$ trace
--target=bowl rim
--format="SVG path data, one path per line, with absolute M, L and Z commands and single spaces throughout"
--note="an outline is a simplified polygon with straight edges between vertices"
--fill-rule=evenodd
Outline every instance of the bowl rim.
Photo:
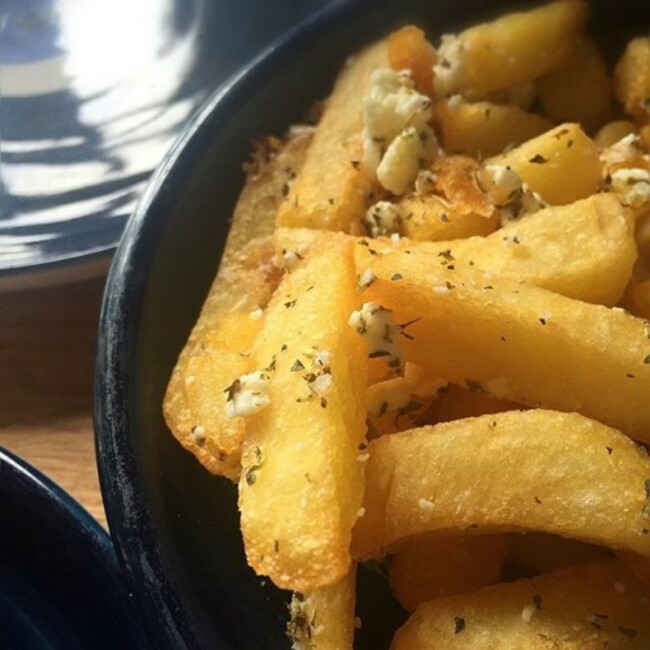
M 4 499 L 20 500 L 20 517 L 27 517 L 41 535 L 45 535 L 50 539 L 46 545 L 40 544 L 35 540 L 29 542 L 24 549 L 22 545 L 14 546 L 27 562 L 38 546 L 39 557 L 44 552 L 51 573 L 38 579 L 40 586 L 64 574 L 74 586 L 74 592 L 80 600 L 78 604 L 83 604 L 84 596 L 96 590 L 104 595 L 104 607 L 85 610 L 85 616 L 97 622 L 103 621 L 112 623 L 120 632 L 121 639 L 131 647 L 150 648 L 143 630 L 136 617 L 112 541 L 108 533 L 88 511 L 58 484 L 19 456 L 0 446 L 0 489 Z M 64 544 L 74 550 L 75 561 L 81 561 L 87 570 L 78 573 L 69 566 L 70 558 L 55 552 Z M 3 525 L 11 531 L 12 525 L 21 526 L 20 520 L 12 520 L 10 514 L 3 512 Z
M 100 483 L 108 524 L 120 565 L 144 621 L 155 643 L 161 647 L 196 648 L 200 646 L 185 617 L 178 615 L 185 609 L 172 583 L 163 571 L 163 563 L 155 539 L 153 522 L 144 497 L 137 465 L 134 440 L 136 427 L 134 413 L 128 398 L 135 354 L 141 300 L 148 278 L 148 263 L 152 258 L 161 223 L 155 217 L 157 204 L 165 204 L 169 181 L 180 173 L 175 164 L 182 157 L 194 157 L 204 135 L 232 116 L 266 77 L 277 71 L 288 58 L 309 45 L 317 35 L 340 24 L 365 5 L 370 9 L 377 5 L 371 0 L 333 0 L 279 37 L 217 88 L 193 116 L 155 170 L 131 215 L 111 265 L 104 291 L 99 323 L 94 379 L 94 407 L 93 412 L 96 451 Z M 136 259 L 147 260 L 146 264 L 131 262 Z

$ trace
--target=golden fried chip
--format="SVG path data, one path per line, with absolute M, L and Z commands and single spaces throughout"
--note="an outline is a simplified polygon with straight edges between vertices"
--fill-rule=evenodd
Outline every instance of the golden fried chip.
M 339 239 L 325 250 L 307 259 L 285 277 L 266 310 L 262 331 L 256 340 L 252 355 L 257 369 L 268 378 L 268 407 L 247 417 L 240 485 L 241 524 L 248 562 L 260 574 L 269 575 L 278 586 L 305 593 L 336 582 L 348 572 L 351 561 L 349 550 L 352 527 L 358 516 L 362 497 L 364 463 L 358 459 L 365 436 L 365 389 L 367 382 L 364 350 L 347 322 L 358 301 L 351 243 Z
M 610 561 L 561 570 L 532 579 L 489 587 L 472 594 L 438 599 L 422 605 L 397 633 L 391 647 L 395 650 L 463 649 L 492 650 L 496 648 L 548 650 L 559 648 L 566 650 L 612 648 L 645 648 L 650 646 L 650 607 L 646 592 L 619 562 Z
M 516 530 L 537 530 L 650 555 L 650 510 L 648 506 L 648 486 L 650 482 L 650 460 L 645 451 L 619 432 L 575 413 L 568 414 L 542 410 L 529 410 L 493 414 L 425 427 L 382 437 L 370 443 L 364 500 L 365 515 L 357 523 L 354 533 L 353 553 L 360 559 L 380 557 L 401 541 L 426 533 L 451 534 L 455 533 L 486 534 Z

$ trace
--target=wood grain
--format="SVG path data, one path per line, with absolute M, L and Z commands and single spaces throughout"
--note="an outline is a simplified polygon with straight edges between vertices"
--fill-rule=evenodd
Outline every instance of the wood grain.
M 20 456 L 46 474 L 74 497 L 105 527 L 106 523 L 99 487 L 95 455 L 92 421 L 92 396 L 93 370 L 97 328 L 104 278 L 71 285 L 17 293 L 0 294 L 0 445 Z

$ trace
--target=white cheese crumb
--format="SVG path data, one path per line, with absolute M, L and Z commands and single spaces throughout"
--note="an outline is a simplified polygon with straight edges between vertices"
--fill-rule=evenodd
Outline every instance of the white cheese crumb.
M 432 513 L 435 508 L 435 504 L 429 500 L 421 497 L 418 501 L 418 507 L 420 511 L 428 515 Z
M 530 623 L 537 610 L 534 605 L 527 605 L 523 607 L 521 614 L 521 619 L 526 623 Z
M 249 313 L 249 316 L 251 319 L 256 321 L 261 319 L 263 315 L 263 311 L 261 308 L 257 308 Z
M 607 167 L 633 159 L 637 157 L 644 152 L 644 147 L 643 142 L 637 134 L 631 133 L 621 139 L 609 147 L 601 151 L 600 156 L 601 161 Z
M 372 237 L 376 237 L 390 235 L 398 232 L 402 225 L 402 221 L 400 211 L 397 205 L 388 201 L 379 201 L 369 208 L 366 213 L 363 222 Z
M 364 127 L 362 137 L 364 166 L 372 173 L 376 173 L 379 181 L 385 188 L 396 194 L 404 194 L 417 175 L 418 164 L 429 162 L 438 151 L 435 135 L 427 125 L 432 113 L 432 102 L 430 98 L 416 91 L 413 79 L 409 71 L 396 72 L 389 69 L 378 69 L 371 74 L 369 88 L 364 98 L 363 115 Z M 409 170 L 397 178 L 397 163 L 401 164 L 408 160 Z M 409 142 L 410 133 L 414 132 L 419 142 Z M 411 171 L 415 164 L 416 172 Z
M 450 289 L 448 286 L 444 285 L 435 285 L 433 288 L 433 292 L 440 295 L 447 295 L 450 293 Z
M 447 106 L 450 110 L 454 111 L 461 107 L 464 102 L 462 95 L 458 94 L 455 94 L 448 98 Z
M 286 249 L 282 251 L 282 266 L 284 270 L 289 271 L 293 270 L 301 259 L 303 259 L 301 255 L 297 252 Z
M 376 278 L 375 274 L 373 273 L 372 269 L 368 268 L 358 277 L 357 283 L 357 287 L 358 291 L 363 291 L 372 285 Z
M 352 312 L 348 324 L 365 339 L 369 347 L 369 358 L 382 358 L 389 367 L 395 370 L 401 370 L 404 362 L 404 353 L 396 342 L 400 331 L 393 319 L 392 312 L 379 304 L 374 302 L 363 303 L 361 310 Z
M 640 168 L 625 168 L 614 171 L 610 176 L 612 189 L 617 192 L 623 194 L 623 203 L 635 207 L 639 207 L 647 201 L 650 201 L 650 171 Z
M 197 425 L 192 428 L 191 432 L 191 436 L 194 443 L 198 445 L 203 445 L 205 441 L 206 437 L 206 432 L 204 426 Z
M 615 592 L 619 594 L 624 594 L 626 591 L 626 587 L 623 583 L 619 582 L 615 582 L 613 586 Z
M 269 375 L 261 371 L 257 371 L 242 376 L 234 382 L 227 390 L 226 416 L 230 418 L 241 416 L 245 417 L 259 412 L 268 406 L 271 401 L 267 391 L 270 379 Z
M 325 372 L 316 376 L 312 381 L 308 382 L 308 386 L 318 397 L 325 397 L 331 392 L 333 385 L 333 381 L 332 376 L 329 372 Z
M 382 186 L 394 194 L 399 195 L 405 194 L 413 185 L 420 170 L 431 162 L 438 152 L 438 144 L 433 130 L 425 125 L 419 130 L 412 126 L 407 127 L 390 143 L 377 169 L 377 178 Z
M 314 365 L 326 368 L 329 368 L 331 361 L 332 356 L 330 350 L 325 349 L 316 353 L 313 360 Z
M 486 164 L 483 169 L 489 181 L 487 189 L 488 198 L 494 205 L 499 206 L 508 204 L 516 193 L 521 192 L 522 186 L 522 180 L 514 170 L 509 166 L 494 164 Z

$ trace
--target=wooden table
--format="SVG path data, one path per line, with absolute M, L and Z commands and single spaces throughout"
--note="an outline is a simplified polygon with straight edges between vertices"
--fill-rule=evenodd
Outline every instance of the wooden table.
M 106 523 L 99 487 L 95 456 L 92 420 L 92 388 L 96 334 L 104 277 L 96 280 L 44 290 L 0 294 L 0 445 L 17 454 L 42 471 L 72 495 L 105 527 Z

